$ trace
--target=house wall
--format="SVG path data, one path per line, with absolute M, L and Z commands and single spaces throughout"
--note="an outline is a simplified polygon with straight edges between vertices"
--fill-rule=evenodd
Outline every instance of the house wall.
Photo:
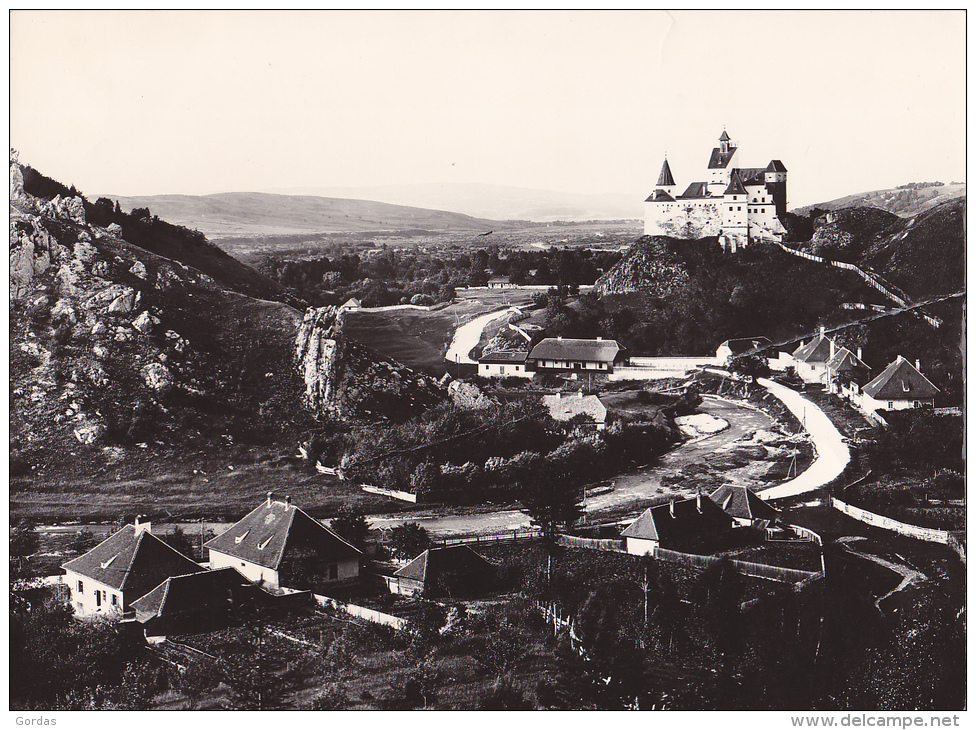
M 92 579 L 69 570 L 65 570 L 65 576 L 64 580 L 70 590 L 70 600 L 76 616 L 83 617 L 101 616 L 111 618 L 121 618 L 125 603 L 123 593 L 111 587 Z M 140 597 L 135 595 L 132 600 Z M 78 589 L 81 582 L 81 590 Z
M 626 537 L 626 549 L 629 554 L 637 555 L 654 554 L 655 549 L 659 548 L 659 541 L 640 538 Z
M 391 593 L 407 596 L 419 596 L 423 594 L 424 585 L 421 581 L 393 576 L 382 576 L 388 587 Z
M 526 364 L 512 363 L 479 363 L 479 374 L 483 377 L 515 377 L 532 378 L 535 373 L 528 371 Z
M 577 363 L 581 366 L 579 369 L 584 371 L 613 372 L 613 363 L 609 363 L 600 361 L 559 360 L 538 360 L 535 364 L 536 370 L 577 370 Z
M 243 574 L 247 579 L 253 582 L 264 582 L 276 588 L 279 584 L 278 572 L 266 566 L 262 566 L 215 550 L 210 550 L 209 555 L 212 570 L 227 567 L 233 567 Z
M 918 407 L 926 406 L 934 406 L 934 399 L 906 400 L 893 400 L 889 401 L 881 400 L 877 400 L 863 392 L 860 395 L 860 404 L 863 409 L 873 412 L 880 410 L 906 410 Z M 920 403 L 917 407 L 915 403 Z
M 827 372 L 826 363 L 809 363 L 796 361 L 795 366 L 797 374 L 805 383 L 824 383 L 825 381 Z

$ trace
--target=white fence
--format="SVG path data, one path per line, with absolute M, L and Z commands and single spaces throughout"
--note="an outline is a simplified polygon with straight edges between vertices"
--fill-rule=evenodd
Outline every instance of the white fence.
M 949 532 L 932 528 L 927 528 L 902 522 L 850 505 L 835 498 L 831 498 L 831 505 L 836 509 L 855 519 L 867 524 L 925 541 L 934 542 L 949 545 L 953 537 Z
M 313 594 L 313 598 L 319 606 L 342 611 L 352 616 L 374 623 L 391 627 L 397 630 L 402 630 L 406 625 L 406 619 L 394 616 L 371 609 L 353 604 L 346 603 L 330 597 Z
M 772 241 L 786 253 L 820 263 L 851 271 L 858 275 L 870 286 L 880 292 L 903 308 L 911 306 L 910 302 L 902 295 L 893 291 L 893 286 L 881 280 L 876 274 L 866 272 L 854 264 L 831 260 L 791 248 L 777 241 Z M 943 322 L 939 319 L 921 312 L 917 312 L 913 310 L 913 314 L 921 318 L 935 328 L 939 328 Z
M 441 538 L 432 540 L 434 544 L 444 546 L 479 543 L 490 543 L 510 541 L 529 540 L 533 540 L 539 538 L 542 534 L 542 530 L 538 528 L 529 528 L 527 529 L 507 531 L 503 532 L 462 537 Z
M 363 491 L 370 493 L 388 497 L 412 503 L 417 503 L 417 494 L 396 490 L 386 489 L 370 485 L 363 484 L 361 487 Z

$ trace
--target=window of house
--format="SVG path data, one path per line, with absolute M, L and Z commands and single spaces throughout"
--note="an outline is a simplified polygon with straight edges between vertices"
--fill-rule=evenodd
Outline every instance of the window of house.
M 505 374 L 505 366 L 500 366 L 499 370 L 500 374 Z
M 737 209 L 737 211 L 741 211 L 741 206 L 738 206 Z
M 96 590 L 95 595 L 95 599 L 96 607 L 100 607 L 101 606 L 102 598 L 102 592 Z
M 893 402 L 889 400 L 887 406 L 889 410 L 893 409 Z
M 112 594 L 111 599 L 111 603 L 112 605 L 117 607 L 119 605 L 118 602 L 118 595 L 116 594 Z
M 78 593 L 83 593 L 84 591 L 84 586 L 83 581 L 79 580 L 77 583 L 77 589 Z
M 329 564 L 329 580 L 338 580 L 338 564 Z

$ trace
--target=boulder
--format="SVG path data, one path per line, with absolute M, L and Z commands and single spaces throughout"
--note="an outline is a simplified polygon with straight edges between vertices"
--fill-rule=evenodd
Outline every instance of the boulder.
M 152 330 L 154 326 L 160 323 L 160 320 L 156 317 L 148 313 L 148 311 L 144 311 L 132 322 L 132 326 L 139 331 L 145 334 L 149 334 Z
M 108 330 L 107 326 L 103 322 L 99 321 L 92 327 L 91 334 L 93 336 L 98 336 L 106 334 Z
M 109 304 L 108 311 L 111 314 L 128 314 L 134 309 L 136 302 L 136 295 L 133 289 L 126 289 L 128 290 L 118 296 Z
M 153 362 L 144 366 L 140 371 L 148 387 L 154 390 L 162 392 L 168 391 L 173 385 L 173 379 L 170 370 L 164 365 L 157 362 Z
M 136 261 L 136 262 L 129 270 L 133 275 L 145 280 L 148 274 L 146 267 L 144 263 L 140 261 Z

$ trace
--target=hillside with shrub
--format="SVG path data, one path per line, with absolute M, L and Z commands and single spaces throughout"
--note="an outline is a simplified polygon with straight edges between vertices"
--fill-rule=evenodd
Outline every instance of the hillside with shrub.
M 904 217 L 911 217 L 932 207 L 954 199 L 966 198 L 966 182 L 952 182 L 948 183 L 936 182 L 914 182 L 892 188 L 865 192 L 846 196 L 829 201 L 795 209 L 793 212 L 802 215 L 808 215 L 813 209 L 832 210 L 854 207 L 873 207 Z

